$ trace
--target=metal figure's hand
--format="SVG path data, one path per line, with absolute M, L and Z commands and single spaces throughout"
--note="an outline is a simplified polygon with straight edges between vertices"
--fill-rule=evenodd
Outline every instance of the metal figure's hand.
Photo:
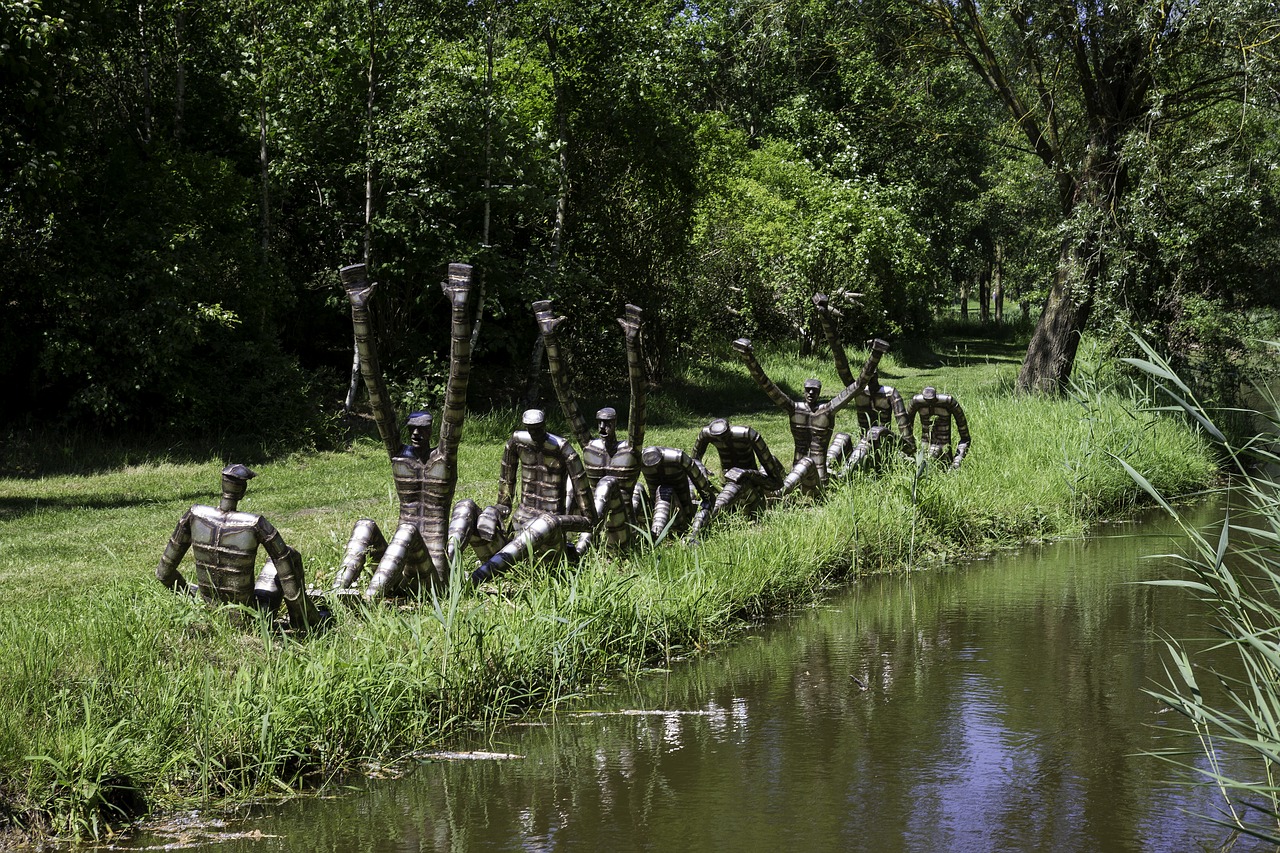
M 828 313 L 830 309 L 829 299 L 827 295 L 823 293 L 814 293 L 812 296 L 812 301 L 816 308 L 821 313 Z
M 441 282 L 441 287 L 444 294 L 454 306 L 466 306 L 470 294 L 472 285 L 472 269 L 469 265 L 461 264 L 450 264 L 448 270 L 446 279 Z
M 642 308 L 631 304 L 626 304 L 624 311 L 624 316 L 617 319 L 624 332 L 625 339 L 632 342 L 640 333 L 642 322 Z
M 753 353 L 752 345 L 750 340 L 746 338 L 739 338 L 733 342 L 732 346 L 735 351 L 745 356 Z
M 546 337 L 555 335 L 560 325 L 566 321 L 567 317 L 554 315 L 553 306 L 551 300 L 540 300 L 533 303 L 535 318 L 541 334 Z
M 367 267 L 363 264 L 356 264 L 343 268 L 340 272 L 341 279 L 349 299 L 354 308 L 361 309 L 367 308 L 368 303 L 378 283 L 369 283 L 366 276 Z
M 890 343 L 880 338 L 875 338 L 869 342 L 869 347 L 873 352 L 884 353 L 890 352 Z

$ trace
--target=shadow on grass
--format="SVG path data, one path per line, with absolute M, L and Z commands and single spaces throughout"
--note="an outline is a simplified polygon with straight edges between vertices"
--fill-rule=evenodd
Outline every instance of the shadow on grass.
M 109 510 L 161 503 L 177 502 L 183 504 L 209 501 L 208 490 L 185 492 L 159 502 L 153 497 L 113 495 L 36 497 L 0 496 L 0 520 L 12 521 L 42 509 L 53 509 L 62 511 L 79 509 L 92 510 Z

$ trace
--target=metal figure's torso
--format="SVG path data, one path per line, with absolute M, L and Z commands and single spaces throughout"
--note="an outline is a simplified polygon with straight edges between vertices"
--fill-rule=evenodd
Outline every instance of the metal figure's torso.
M 521 490 L 520 501 L 513 514 L 514 525 L 517 529 L 543 514 L 559 515 L 565 513 L 568 484 L 573 468 L 582 464 L 576 453 L 564 439 L 550 434 L 538 446 L 526 430 L 515 432 L 508 441 L 504 461 L 510 458 L 513 450 L 521 470 Z
M 757 439 L 750 428 L 741 426 L 733 426 L 719 435 L 708 434 L 707 442 L 716 450 L 720 460 L 722 472 L 727 472 L 735 468 L 754 469 L 759 467 L 756 448 Z
M 258 547 L 279 535 L 274 527 L 260 515 L 236 511 L 227 511 L 204 505 L 197 505 L 190 508 L 181 521 L 179 527 L 185 524 L 189 532 L 197 573 L 197 582 L 202 596 L 207 600 L 252 606 L 254 602 L 255 564 Z
M 821 471 L 825 471 L 827 450 L 830 446 L 835 430 L 835 414 L 828 403 L 821 404 L 811 410 L 807 402 L 797 401 L 789 417 L 789 426 L 795 444 L 793 463 L 807 456 L 814 461 Z
M 612 476 L 616 478 L 623 496 L 629 505 L 641 473 L 640 453 L 627 441 L 620 441 L 611 453 L 602 439 L 595 438 L 583 447 L 582 460 L 588 480 L 594 488 L 604 476 Z
M 400 523 L 414 524 L 432 556 L 444 553 L 451 507 L 456 488 L 457 474 L 456 458 L 436 450 L 430 452 L 425 461 L 411 455 L 411 449 L 407 449 L 391 459 L 392 474 L 400 505 L 399 516 Z
M 917 395 L 913 398 L 910 416 L 919 418 L 922 442 L 928 446 L 950 447 L 952 440 L 952 424 L 958 405 L 950 395 L 938 394 L 933 401 L 928 401 L 921 395 Z M 962 440 L 968 441 L 967 428 L 962 436 Z
M 899 406 L 902 398 L 892 386 L 880 386 L 878 392 L 873 396 L 864 392 L 855 395 L 854 404 L 860 429 L 865 432 L 874 427 L 886 427 L 892 425 L 894 420 L 894 402 L 892 398 L 896 395 Z

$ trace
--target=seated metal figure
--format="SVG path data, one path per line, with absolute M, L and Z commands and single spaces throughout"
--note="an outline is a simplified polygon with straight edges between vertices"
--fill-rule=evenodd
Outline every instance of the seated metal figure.
M 414 412 L 408 417 L 409 443 L 401 447 L 395 417 L 379 365 L 368 304 L 376 285 L 367 281 L 365 264 L 356 264 L 341 269 L 342 281 L 352 307 L 352 317 L 361 368 L 376 423 L 391 462 L 392 474 L 399 501 L 399 524 L 389 544 L 372 519 L 360 519 L 354 527 L 334 589 L 350 588 L 361 574 L 367 558 L 377 560 L 377 567 L 364 594 L 367 599 L 414 592 L 427 583 L 447 583 L 452 554 L 449 544 L 451 507 L 457 484 L 457 455 L 462 433 L 471 356 L 471 316 L 470 305 L 472 266 L 452 263 L 441 286 L 451 305 L 450 362 L 438 447 L 430 444 L 433 419 L 429 412 Z
M 877 370 L 869 375 L 866 387 L 855 395 L 853 400 L 860 431 L 859 440 L 840 472 L 842 476 L 861 468 L 879 465 L 895 447 L 908 456 L 914 456 L 915 446 L 902 397 L 893 386 L 880 384 Z M 835 362 L 838 375 L 847 385 L 855 382 L 843 345 L 838 333 L 828 298 L 825 294 L 819 293 L 812 296 L 817 315 Z
M 174 591 L 197 593 L 207 602 L 243 605 L 265 613 L 274 613 L 283 599 L 288 612 L 290 627 L 299 632 L 320 626 L 325 617 L 307 596 L 302 561 L 297 551 L 287 545 L 272 524 L 260 515 L 238 511 L 237 506 L 255 473 L 243 464 L 227 466 L 221 473 L 221 498 L 218 507 L 194 505 L 180 519 L 155 570 L 159 581 Z M 188 549 L 193 549 L 196 568 L 196 582 L 190 585 L 178 568 Z M 255 562 L 259 546 L 265 548 L 270 560 L 255 580 Z
M 950 456 L 950 469 L 959 469 L 970 448 L 970 435 L 964 411 L 958 402 L 952 396 L 938 393 L 934 387 L 928 386 L 914 396 L 908 411 L 909 424 L 914 427 L 915 418 L 920 418 L 921 440 L 929 457 L 944 460 Z M 952 457 L 951 449 L 953 421 L 960 440 Z
M 873 341 L 870 355 L 859 376 L 827 403 L 819 403 L 821 384 L 817 379 L 805 380 L 803 400 L 791 400 L 764 372 L 755 358 L 749 339 L 741 338 L 733 342 L 734 348 L 745 362 L 752 376 L 769 397 L 789 416 L 789 424 L 794 442 L 793 467 L 779 491 L 780 498 L 798 489 L 807 494 L 816 495 L 827 485 L 829 478 L 828 468 L 838 463 L 849 453 L 850 437 L 844 433 L 836 434 L 834 428 L 836 414 L 851 402 L 854 395 L 868 384 L 871 374 L 876 371 L 880 358 L 889 348 L 888 343 L 877 338 Z
M 642 311 L 637 306 L 626 304 L 623 317 L 617 319 L 624 333 L 631 397 L 628 439 L 620 440 L 617 433 L 617 412 L 610 406 L 595 412 L 598 436 L 593 438 L 579 409 L 558 333 L 566 318 L 555 314 L 550 300 L 534 302 L 535 317 L 544 342 L 554 390 L 574 438 L 582 448 L 582 459 L 586 475 L 594 491 L 594 502 L 598 518 L 603 525 L 606 543 L 613 547 L 624 548 L 630 544 L 636 519 L 636 489 L 641 473 L 640 453 L 645 425 L 646 388 L 641 351 Z M 589 546 L 592 534 L 584 534 L 578 545 L 580 553 Z
M 473 545 L 480 541 L 501 544 L 501 549 L 485 560 L 471 575 L 472 582 L 480 583 L 507 569 L 524 557 L 536 557 L 559 550 L 574 558 L 580 555 L 577 549 L 566 542 L 565 533 L 590 531 L 597 521 L 594 501 L 580 458 L 565 439 L 547 432 L 543 410 L 529 409 L 521 416 L 524 429 L 514 432 L 505 445 L 502 458 L 497 502 L 477 517 L 471 537 Z M 520 472 L 520 501 L 512 511 L 517 468 Z M 576 504 L 579 514 L 566 513 L 571 504 Z M 475 512 L 474 502 L 460 502 L 459 509 L 468 503 Z
M 724 485 L 717 497 L 711 514 L 717 517 L 728 511 L 739 508 L 752 515 L 762 509 L 767 494 L 781 488 L 786 473 L 781 463 L 771 452 L 762 436 L 752 426 L 732 425 L 725 419 L 721 418 L 712 421 L 700 431 L 693 448 L 692 458 L 696 463 L 702 461 L 708 447 L 714 447 L 719 456 Z M 691 531 L 691 538 L 697 538 L 705 521 L 700 514 Z
M 691 525 L 696 530 L 701 530 L 709 521 L 715 505 L 716 495 L 702 465 L 682 450 L 676 448 L 648 446 L 641 453 L 642 471 L 652 505 L 650 519 L 650 531 L 655 540 L 665 532 L 678 534 Z M 701 499 L 698 508 L 694 508 L 694 491 Z

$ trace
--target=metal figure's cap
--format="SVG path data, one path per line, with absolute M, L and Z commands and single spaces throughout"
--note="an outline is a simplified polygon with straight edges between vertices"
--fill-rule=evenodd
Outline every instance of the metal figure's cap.
M 430 412 L 423 411 L 411 412 L 406 421 L 406 425 L 410 427 L 424 427 L 431 428 L 433 421 L 433 417 Z
M 655 466 L 661 462 L 663 456 L 661 448 L 656 446 L 650 446 L 643 449 L 641 455 L 642 465 L 651 467 Z
M 709 431 L 714 435 L 720 435 L 728 431 L 729 427 L 729 424 L 727 420 L 723 418 L 719 418 L 712 421 L 708 426 Z
M 229 465 L 222 470 L 221 475 L 225 478 L 229 478 L 243 481 L 247 481 L 256 476 L 256 473 L 243 464 L 236 463 L 236 464 Z
M 811 378 L 804 381 L 803 386 L 806 390 L 812 388 L 819 390 L 821 389 L 822 385 L 821 381 L 815 378 Z
M 528 409 L 523 412 L 521 421 L 524 426 L 544 425 L 546 418 L 545 411 L 538 409 Z
M 597 420 L 609 420 L 613 421 L 617 419 L 617 413 L 615 409 L 611 407 L 606 407 L 597 411 L 595 416 Z
M 937 395 L 936 389 L 932 386 L 927 386 L 922 389 L 922 397 L 926 400 L 932 400 L 936 399 Z

